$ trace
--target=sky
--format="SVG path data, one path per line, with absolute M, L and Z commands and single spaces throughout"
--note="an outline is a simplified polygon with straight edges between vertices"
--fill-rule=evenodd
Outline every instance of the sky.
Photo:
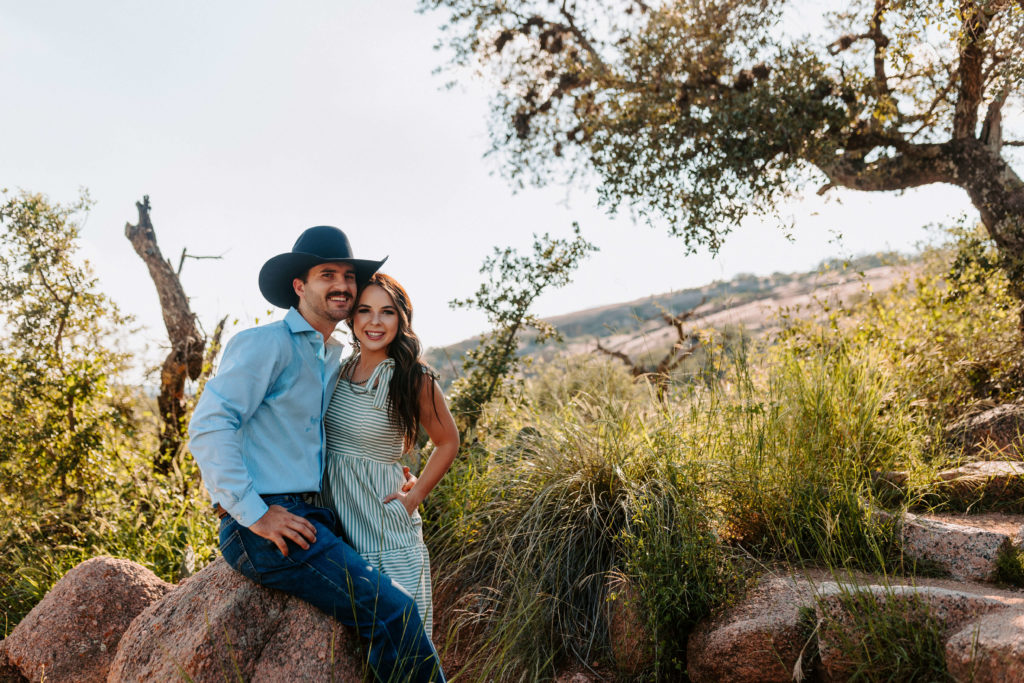
M 327 223 L 346 230 L 358 258 L 389 258 L 384 270 L 403 282 L 415 305 L 414 326 L 426 346 L 447 345 L 485 330 L 486 321 L 479 312 L 449 309 L 448 300 L 471 295 L 480 283 L 479 264 L 498 245 L 528 250 L 534 232 L 569 237 L 574 220 L 600 250 L 580 267 L 571 286 L 544 294 L 535 307 L 540 315 L 554 315 L 700 285 L 740 273 L 806 271 L 825 259 L 888 250 L 911 251 L 929 235 L 924 226 L 974 214 L 963 191 L 935 185 L 899 195 L 833 191 L 823 200 L 812 193 L 781 210 L 794 224 L 790 240 L 775 224 L 750 221 L 736 227 L 719 254 L 686 254 L 682 241 L 624 216 L 609 217 L 588 188 L 559 186 L 515 192 L 501 176 L 489 149 L 487 86 L 467 73 L 455 89 L 444 89 L 446 78 L 433 73 L 446 59 L 434 47 L 444 15 L 417 13 L 414 1 L 304 0 L 289 3 L 247 0 L 153 2 L 56 0 L 0 0 L 0 188 L 45 193 L 53 201 L 70 202 L 85 188 L 95 203 L 82 228 L 82 255 L 90 261 L 102 287 L 137 323 L 124 342 L 148 362 L 159 363 L 165 338 L 156 292 L 143 263 L 124 236 L 124 223 L 138 220 L 134 203 L 148 193 L 161 251 L 176 263 L 182 251 L 222 259 L 186 261 L 181 281 L 204 328 L 229 315 L 232 332 L 281 316 L 257 292 L 257 273 L 268 257 L 288 251 L 303 228 Z

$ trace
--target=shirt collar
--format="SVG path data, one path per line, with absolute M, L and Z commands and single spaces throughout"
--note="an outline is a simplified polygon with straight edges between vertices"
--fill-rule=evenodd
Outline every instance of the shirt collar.
M 295 308 L 291 306 L 285 316 L 284 320 L 292 334 L 313 333 L 316 335 L 315 340 L 317 344 L 321 343 L 323 339 L 321 334 L 311 326 L 307 320 Z M 326 340 L 325 346 L 330 347 L 339 347 L 343 345 L 337 339 L 334 339 L 333 335 Z
M 290 307 L 284 319 L 290 330 L 294 334 L 306 332 L 317 332 L 294 307 Z

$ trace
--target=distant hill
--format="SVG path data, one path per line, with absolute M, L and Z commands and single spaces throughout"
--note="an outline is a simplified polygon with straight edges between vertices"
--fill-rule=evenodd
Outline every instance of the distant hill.
M 676 341 L 676 333 L 661 320 L 662 310 L 677 314 L 695 309 L 696 316 L 689 322 L 693 329 L 712 328 L 720 330 L 741 327 L 749 334 L 763 334 L 773 329 L 779 310 L 808 310 L 823 299 L 846 301 L 868 288 L 880 292 L 891 286 L 907 258 L 895 253 L 878 253 L 847 261 L 833 260 L 822 263 L 813 271 L 801 273 L 776 273 L 766 276 L 741 274 L 727 281 L 716 281 L 707 285 L 579 311 L 547 318 L 563 335 L 564 343 L 537 347 L 527 335 L 520 344 L 520 354 L 549 358 L 562 352 L 581 353 L 594 349 L 597 339 L 605 347 L 626 353 L 635 359 L 658 358 Z M 463 354 L 479 342 L 477 336 L 448 346 L 427 349 L 425 359 L 440 371 L 446 384 L 457 376 Z

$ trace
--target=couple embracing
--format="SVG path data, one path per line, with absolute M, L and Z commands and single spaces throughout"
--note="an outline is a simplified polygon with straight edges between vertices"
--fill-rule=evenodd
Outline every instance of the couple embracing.
M 297 596 L 356 630 L 368 643 L 368 665 L 378 681 L 445 681 L 437 653 L 430 639 L 432 613 L 428 554 L 423 542 L 418 506 L 447 470 L 459 449 L 458 432 L 433 373 L 420 361 L 420 343 L 410 327 L 412 308 L 405 290 L 392 278 L 377 271 L 384 261 L 355 259 L 345 233 L 331 226 L 318 226 L 304 231 L 290 251 L 267 260 L 258 276 L 261 293 L 274 305 L 288 310 L 284 320 L 240 332 L 226 346 L 218 374 L 206 384 L 190 423 L 191 449 L 220 518 L 220 548 L 228 564 L 254 581 Z M 417 480 L 398 461 L 413 444 L 421 425 L 436 446 Z M 342 363 L 342 346 L 330 336 L 343 320 L 351 329 L 356 353 Z

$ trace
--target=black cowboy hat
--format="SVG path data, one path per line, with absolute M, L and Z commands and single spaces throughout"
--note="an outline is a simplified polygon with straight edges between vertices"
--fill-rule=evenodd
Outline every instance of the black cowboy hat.
M 344 232 L 333 226 L 315 226 L 304 231 L 295 242 L 291 252 L 280 254 L 269 259 L 263 266 L 259 275 L 259 288 L 264 297 L 276 307 L 287 308 L 297 305 L 298 299 L 292 284 L 294 279 L 301 276 L 311 267 L 327 262 L 349 263 L 354 266 L 357 283 L 362 286 L 388 258 L 378 261 L 353 258 L 351 246 Z

